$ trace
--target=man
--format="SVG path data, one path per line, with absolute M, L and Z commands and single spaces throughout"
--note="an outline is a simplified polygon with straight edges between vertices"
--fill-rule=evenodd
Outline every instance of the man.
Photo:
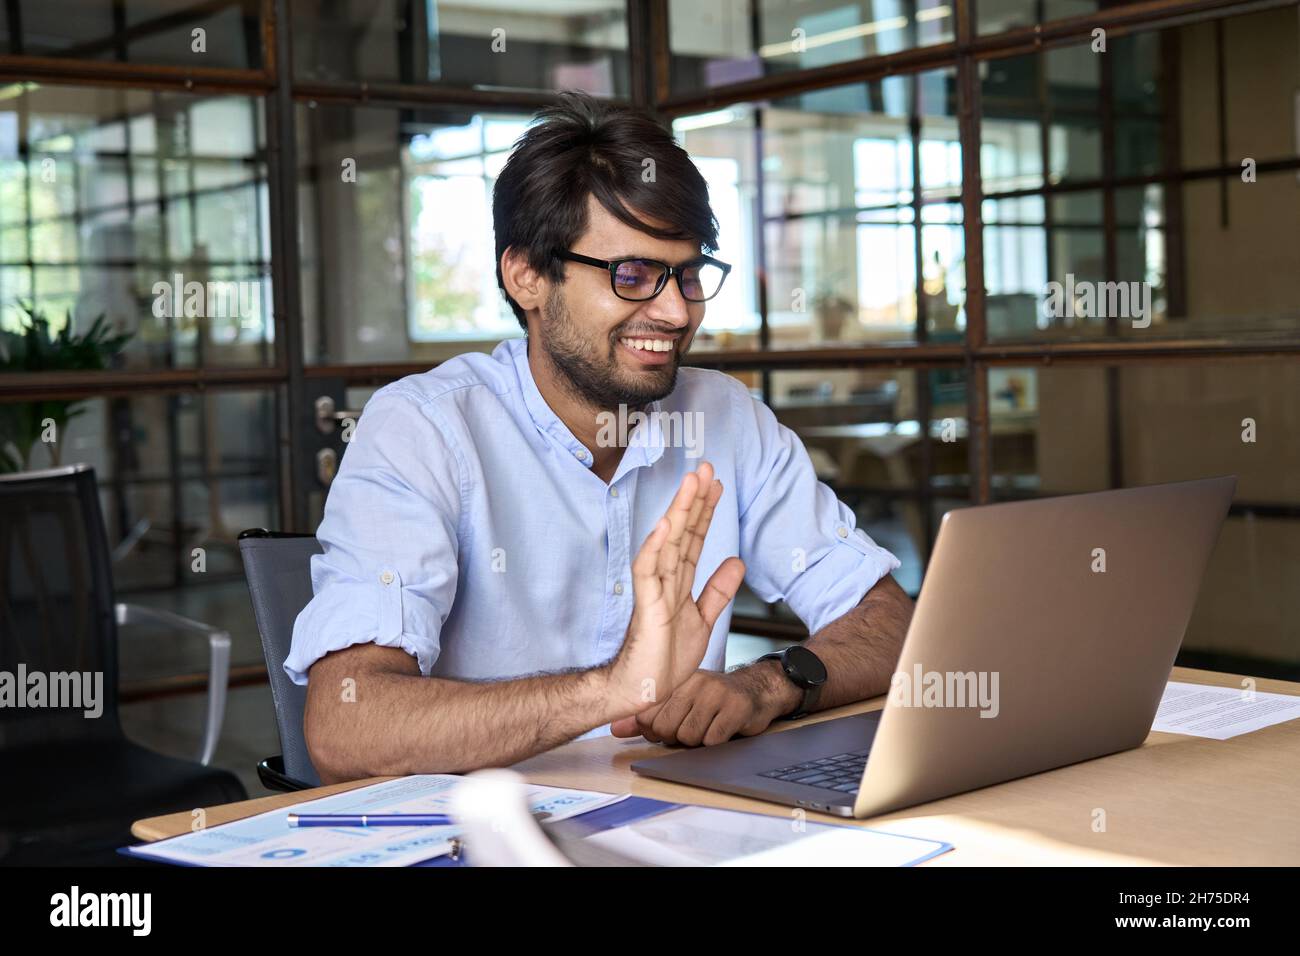
M 527 336 L 391 384 L 372 396 L 330 491 L 312 570 L 315 596 L 297 619 L 286 672 L 308 686 L 305 733 L 313 761 L 325 782 L 381 774 L 458 772 L 515 762 L 581 735 L 605 732 L 685 745 L 716 744 L 803 709 L 834 706 L 886 692 L 913 606 L 889 574 L 899 562 L 855 528 L 854 514 L 817 480 L 802 443 L 739 383 L 722 373 L 678 367 L 730 266 L 706 254 L 717 248 L 717 227 L 700 173 L 667 131 L 637 111 L 612 108 L 583 95 L 567 94 L 520 138 L 494 189 L 497 280 Z M 773 658 L 723 673 L 730 604 L 743 578 L 765 601 L 785 600 L 813 633 L 805 645 L 826 669 L 824 685 Z

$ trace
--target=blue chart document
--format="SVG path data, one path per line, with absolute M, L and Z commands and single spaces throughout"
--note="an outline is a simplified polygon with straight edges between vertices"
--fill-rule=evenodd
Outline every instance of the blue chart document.
M 348 867 L 411 866 L 449 853 L 451 839 L 459 830 L 455 825 L 390 828 L 334 827 L 292 828 L 286 823 L 289 813 L 448 813 L 451 788 L 463 778 L 453 775 L 415 775 L 368 786 L 151 843 L 125 848 L 124 853 L 163 862 L 195 866 L 339 866 Z M 528 787 L 531 812 L 547 812 L 550 820 L 557 821 L 623 800 L 623 796 L 534 785 Z

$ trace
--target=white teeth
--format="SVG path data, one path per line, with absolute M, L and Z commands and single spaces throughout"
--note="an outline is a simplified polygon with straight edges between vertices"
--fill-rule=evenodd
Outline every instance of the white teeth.
M 650 340 L 626 338 L 620 340 L 626 345 L 631 348 L 644 351 L 665 352 L 672 350 L 673 346 L 673 342 L 666 340 Z

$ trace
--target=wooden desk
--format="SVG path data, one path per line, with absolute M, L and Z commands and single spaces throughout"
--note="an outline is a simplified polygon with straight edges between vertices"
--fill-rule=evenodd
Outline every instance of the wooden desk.
M 1222 741 L 1153 732 L 1139 748 L 855 823 L 950 842 L 956 848 L 924 866 L 985 865 L 1298 865 L 1300 854 L 1300 720 Z M 642 740 L 606 737 L 570 743 L 516 766 L 532 782 L 608 792 L 627 792 L 660 799 L 786 816 L 794 810 L 780 805 L 639 777 L 628 768 L 632 761 L 664 752 L 662 747 Z M 376 778 L 207 808 L 207 823 L 211 826 L 388 778 Z M 190 811 L 136 821 L 132 831 L 147 842 L 189 831 L 192 819 Z M 1170 679 L 1240 688 L 1240 676 L 1177 668 Z M 1300 695 L 1299 683 L 1258 679 L 1257 691 Z M 884 697 L 816 715 L 820 719 L 881 708 Z M 1096 807 L 1106 811 L 1106 832 L 1092 830 Z M 809 818 L 844 823 L 842 819 L 811 812 Z

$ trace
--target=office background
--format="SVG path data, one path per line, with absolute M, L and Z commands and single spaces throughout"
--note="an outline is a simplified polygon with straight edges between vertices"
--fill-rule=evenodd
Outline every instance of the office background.
M 119 599 L 175 610 L 230 630 L 234 640 L 229 711 L 217 759 L 259 793 L 253 763 L 278 750 L 264 665 L 234 539 L 243 528 L 315 529 L 350 418 L 378 385 L 520 332 L 493 281 L 490 193 L 512 142 L 555 89 L 574 88 L 652 109 L 671 125 L 707 177 L 733 279 L 710 307 L 691 360 L 737 376 L 804 437 L 821 476 L 857 511 L 861 525 L 904 561 L 897 577 L 915 595 L 944 511 L 980 503 L 1235 472 L 1241 479 L 1178 663 L 1294 679 L 1300 674 L 1300 14 L 1297 2 L 1018 0 L 497 0 L 3 0 L 0 24 L 0 467 L 8 471 L 87 461 L 97 472 Z M 207 659 L 199 646 L 147 632 L 121 638 L 123 720 L 133 737 L 167 752 L 190 753 L 202 727 Z M 1152 291 L 1149 328 L 1120 317 L 1046 316 L 1048 283 L 1145 282 Z M 731 658 L 741 661 L 803 634 L 789 611 L 740 596 Z M 236 283 L 241 307 L 214 317 L 159 304 L 158 283 Z M 34 313 L 48 320 L 48 348 L 18 348 Z M 31 421 L 59 419 L 58 442 L 31 441 Z M 102 316 L 98 338 L 78 348 L 57 334 L 87 335 Z

